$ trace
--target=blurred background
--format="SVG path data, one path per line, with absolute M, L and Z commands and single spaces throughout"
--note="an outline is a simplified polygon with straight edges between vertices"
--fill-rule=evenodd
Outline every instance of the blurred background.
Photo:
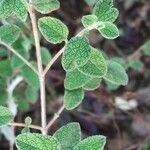
M 114 0 L 115 6 L 119 9 L 120 13 L 116 23 L 120 30 L 121 36 L 115 40 L 105 40 L 104 38 L 100 37 L 97 31 L 92 31 L 89 36 L 91 45 L 104 51 L 104 55 L 117 61 L 125 67 L 129 76 L 129 84 L 125 87 L 118 87 L 109 83 L 103 82 L 99 88 L 92 92 L 87 92 L 83 103 L 76 109 L 72 111 L 64 111 L 49 131 L 49 134 L 53 134 L 58 128 L 67 123 L 76 121 L 80 123 L 82 130 L 82 134 L 83 138 L 90 135 L 101 134 L 107 136 L 107 141 L 106 150 L 150 150 L 150 0 Z M 40 124 L 40 105 L 39 101 L 38 90 L 31 88 L 31 86 L 19 79 L 18 73 L 22 67 L 24 68 L 22 72 L 26 72 L 27 71 L 19 61 L 15 56 L 9 54 L 7 50 L 3 47 L 0 47 L 0 67 L 1 71 L 0 76 L 0 104 L 6 104 L 6 100 L 8 100 L 8 93 L 6 93 L 6 87 L 10 79 L 18 80 L 20 81 L 13 92 L 13 96 L 15 100 L 15 104 L 10 101 L 10 107 L 14 109 L 18 105 L 19 112 L 15 119 L 16 122 L 24 122 L 24 118 L 29 115 L 33 120 L 33 124 Z M 60 9 L 50 14 L 62 20 L 69 28 L 70 34 L 70 38 L 80 31 L 83 27 L 81 21 L 82 16 L 90 13 L 96 0 L 60 0 L 61 5 Z M 53 66 L 51 70 L 47 73 L 46 80 L 47 102 L 47 117 L 49 121 L 54 113 L 61 107 L 63 100 L 64 89 L 63 85 L 65 74 L 61 66 L 61 59 L 59 59 Z M 14 18 L 10 18 L 6 20 L 0 20 L 0 24 L 14 23 L 19 25 L 22 29 L 25 32 L 13 46 L 19 50 L 21 46 L 20 52 L 26 59 L 35 60 L 35 54 L 33 42 L 33 37 L 29 20 L 25 25 Z M 0 129 L 0 150 L 9 150 L 9 141 L 13 140 L 13 132 L 20 133 L 21 129 L 17 128 L 13 131 L 8 128 Z M 42 48 L 48 49 L 52 56 L 58 52 L 64 44 L 52 45 L 42 38 L 41 41 Z M 12 57 L 10 62 L 11 66 L 9 66 L 12 71 L 7 73 L 7 82 L 2 79 L 6 74 L 3 70 L 2 62 L 4 63 L 8 57 Z M 31 80 L 34 79 L 33 84 L 36 83 L 36 77 L 32 76 Z M 37 15 L 40 19 L 41 14 L 37 13 Z M 24 49 L 29 51 L 29 53 L 24 52 Z

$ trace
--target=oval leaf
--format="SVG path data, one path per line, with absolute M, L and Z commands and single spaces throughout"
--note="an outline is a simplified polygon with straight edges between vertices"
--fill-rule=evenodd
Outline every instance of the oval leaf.
M 32 0 L 32 3 L 35 9 L 39 12 L 43 14 L 46 14 L 58 9 L 60 6 L 60 4 L 58 0 L 41 0 L 43 1 L 39 0 Z
M 76 69 L 72 71 L 71 71 L 66 74 L 66 77 L 64 83 L 65 89 L 72 90 L 82 88 L 91 78 L 91 77 L 84 74 L 77 69 Z
M 88 60 L 90 57 L 90 55 L 91 49 L 87 39 L 84 37 L 75 37 L 71 39 L 66 46 L 62 59 L 62 64 L 64 69 L 67 71 L 75 69 L 75 67 L 83 66 Z
M 79 124 L 77 123 L 70 123 L 62 127 L 58 130 L 55 132 L 54 137 L 56 137 L 59 142 L 60 142 L 61 146 L 61 150 L 72 150 L 75 145 L 77 145 L 77 142 L 78 144 L 81 138 L 81 135 L 80 134 L 81 130 Z
M 20 34 L 20 30 L 17 26 L 13 25 L 4 25 L 0 27 L 0 41 L 1 41 L 7 44 L 11 44 L 15 42 L 18 38 Z
M 44 17 L 40 19 L 39 18 L 38 25 L 39 29 L 44 37 L 45 37 L 45 39 L 51 43 L 55 44 L 60 43 L 63 41 L 65 41 L 67 39 L 69 31 L 68 30 L 67 26 L 59 20 L 55 18 L 51 17 Z
M 109 81 L 115 84 L 120 85 L 127 85 L 128 81 L 128 77 L 126 72 L 125 70 L 121 65 L 114 61 L 108 61 L 108 70 L 106 76 L 104 78 Z
M 101 26 L 97 28 L 98 30 L 104 38 L 109 39 L 114 39 L 118 37 L 119 35 L 119 31 L 117 27 L 113 24 L 109 22 L 104 22 L 103 25 L 102 29 Z
M 73 109 L 80 105 L 80 104 L 82 101 L 84 97 L 84 91 L 82 89 L 79 89 L 70 91 L 69 90 L 65 90 L 64 101 L 65 108 L 69 110 Z
M 96 136 L 92 136 L 85 139 L 75 146 L 74 150 L 103 150 L 106 143 L 106 137 L 102 136 L 98 135 L 100 136 L 97 135 Z
M 118 10 L 115 8 L 113 8 L 113 0 L 100 0 L 100 2 L 99 0 L 95 6 L 93 14 L 95 14 L 98 18 L 99 21 L 106 22 L 106 21 L 113 22 L 116 20 L 119 14 Z
M 21 134 L 17 136 L 16 141 L 16 145 L 19 150 L 60 150 L 60 145 L 57 140 L 53 137 L 40 134 L 34 133 L 23 133 L 25 134 Z
M 107 65 L 105 60 L 102 54 L 99 50 L 92 48 L 92 49 L 91 53 L 90 58 L 87 63 L 83 66 L 78 68 L 80 71 L 90 76 L 97 77 L 98 77 L 98 78 L 103 76 L 106 75 L 107 71 Z
M 8 110 L 8 108 L 1 106 L 0 107 L 0 126 L 2 126 L 6 125 L 12 121 L 13 117 L 12 113 Z

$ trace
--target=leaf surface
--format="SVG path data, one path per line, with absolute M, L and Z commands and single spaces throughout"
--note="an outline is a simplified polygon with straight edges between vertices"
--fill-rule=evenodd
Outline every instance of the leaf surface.
M 70 91 L 69 90 L 65 90 L 64 101 L 65 108 L 69 110 L 73 109 L 80 105 L 80 104 L 82 101 L 84 97 L 84 91 L 82 89 L 79 89 Z
M 91 49 L 87 39 L 84 37 L 75 37 L 71 39 L 66 46 L 62 59 L 62 64 L 64 69 L 67 71 L 75 69 L 77 67 L 82 66 L 87 62 L 90 57 Z
M 66 40 L 68 36 L 69 31 L 68 30 L 67 26 L 58 19 L 51 17 L 42 17 L 44 18 L 40 18 L 38 22 L 38 25 L 39 29 L 44 37 L 47 41 L 54 44 L 61 43 L 61 42 Z
M 53 137 L 40 134 L 34 133 L 26 133 L 18 135 L 16 139 L 16 143 L 18 150 L 60 150 L 60 145 L 57 140 Z
M 12 121 L 13 117 L 12 113 L 8 110 L 8 108 L 1 106 L 0 107 L 0 126 L 2 126 L 6 125 Z
M 74 150 L 103 150 L 106 143 L 106 138 L 104 136 L 96 135 L 97 136 L 92 136 L 87 138 L 80 142 L 75 146 Z
M 61 150 L 72 150 L 75 145 L 80 141 L 81 137 L 80 133 L 81 131 L 80 127 L 78 123 L 70 123 L 62 127 L 58 130 L 55 132 L 54 137 L 56 137 L 59 142 L 60 142 L 61 146 Z

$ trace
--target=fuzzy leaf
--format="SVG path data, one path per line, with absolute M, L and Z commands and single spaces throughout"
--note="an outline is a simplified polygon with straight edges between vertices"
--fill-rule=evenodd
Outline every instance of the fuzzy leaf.
M 98 19 L 97 18 L 95 15 L 85 15 L 87 16 L 83 16 L 82 19 L 82 23 L 85 28 L 86 28 L 97 22 Z
M 13 25 L 4 25 L 0 27 L 0 41 L 5 42 L 7 44 L 11 44 L 15 42 L 18 38 L 20 34 L 20 30 L 17 26 Z
M 72 90 L 82 88 L 91 78 L 91 77 L 84 74 L 77 69 L 74 70 L 69 72 L 67 72 L 66 77 L 64 83 L 65 89 Z
M 104 38 L 109 39 L 114 39 L 118 37 L 119 35 L 119 31 L 117 27 L 112 23 L 108 22 L 104 22 L 103 24 L 103 28 L 99 27 L 97 28 L 98 30 Z
M 46 40 L 49 41 L 49 42 L 54 44 L 61 43 L 61 42 L 66 40 L 68 36 L 69 31 L 68 30 L 67 26 L 59 20 L 55 18 L 51 17 L 44 17 L 40 19 L 39 18 L 38 25 L 39 29 Z
M 90 58 L 87 63 L 83 66 L 78 68 L 80 71 L 87 75 L 94 77 L 98 77 L 98 78 L 103 76 L 106 75 L 107 71 L 107 65 L 105 60 L 102 54 L 99 50 L 92 48 Z
M 22 1 L 24 0 L 15 0 L 15 9 L 14 10 L 17 17 L 24 22 L 26 21 L 28 14 L 27 9 Z
M 0 3 L 0 18 L 7 18 L 11 16 L 13 12 L 15 13 L 17 17 L 23 21 L 26 21 L 28 13 L 27 12 L 27 7 L 26 7 L 24 2 L 23 1 L 25 0 L 2 0 Z
M 69 90 L 65 90 L 64 101 L 65 108 L 69 110 L 73 109 L 80 105 L 80 104 L 82 101 L 84 97 L 84 91 L 82 89 L 79 89 L 70 91 Z
M 119 13 L 117 9 L 115 8 L 113 8 L 113 0 L 100 0 L 100 2 L 99 0 L 95 6 L 93 13 L 94 14 L 97 16 L 99 21 L 106 22 L 106 21 L 113 22 L 117 19 Z
M 60 145 L 54 137 L 44 135 L 35 133 L 23 133 L 25 134 L 21 134 L 17 136 L 16 141 L 16 145 L 18 149 L 19 150 L 60 150 Z
M 10 77 L 12 74 L 12 70 L 10 62 L 10 60 L 6 59 L 8 60 L 1 60 L 0 63 L 0 76 L 4 78 Z
M 106 143 L 106 137 L 102 136 L 98 135 L 100 136 L 97 135 L 96 136 L 92 136 L 85 139 L 79 143 L 75 146 L 74 150 L 103 150 Z
M 90 91 L 90 90 L 94 90 L 98 88 L 99 88 L 101 81 L 101 79 L 99 78 L 94 78 L 92 79 L 85 84 L 83 88 L 84 89 Z
M 60 142 L 61 146 L 61 150 L 72 150 L 75 145 L 79 142 L 81 138 L 80 136 L 81 136 L 80 134 L 81 130 L 79 124 L 77 123 L 70 123 L 62 127 L 58 130 L 55 132 L 54 137 L 56 137 L 59 142 Z
M 87 39 L 84 37 L 75 37 L 71 39 L 66 46 L 62 59 L 62 63 L 63 67 L 66 71 L 72 70 L 77 67 L 82 66 L 87 62 L 90 57 L 90 55 L 91 49 Z
M 106 76 L 104 78 L 109 81 L 115 84 L 120 85 L 127 85 L 128 81 L 128 77 L 126 72 L 124 68 L 118 63 L 114 61 L 108 61 L 108 70 Z
M 33 70 L 31 70 L 28 66 L 24 66 L 21 71 L 23 77 L 26 82 L 32 87 L 36 89 L 40 88 L 39 87 L 39 82 L 38 75 L 34 73 L 36 72 L 33 72 Z M 33 63 L 34 66 L 37 66 L 35 65 L 37 64 Z
M 39 0 L 32 0 L 33 5 L 37 11 L 43 14 L 46 14 L 58 9 L 59 9 L 60 5 L 59 1 L 57 0 L 41 0 L 43 1 Z
M 43 47 L 42 46 L 41 51 L 42 61 L 43 65 L 46 65 L 51 61 L 52 57 L 47 48 Z
M 1 106 L 0 107 L 0 126 L 6 125 L 12 121 L 13 117 L 12 113 L 8 110 L 8 108 Z

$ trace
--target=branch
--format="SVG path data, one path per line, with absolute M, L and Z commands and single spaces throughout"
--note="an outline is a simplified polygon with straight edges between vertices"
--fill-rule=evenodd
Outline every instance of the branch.
M 59 112 L 55 113 L 54 117 L 52 119 L 48 124 L 46 127 L 46 131 L 50 130 L 49 129 L 53 124 L 59 117 L 60 115 L 63 111 L 65 109 L 64 105 L 57 111 Z
M 65 49 L 65 47 L 63 47 L 53 58 L 46 67 L 44 71 L 43 70 L 43 75 L 44 77 L 54 63 L 61 55 L 64 51 Z
M 23 57 L 13 48 L 5 43 L 1 41 L 0 44 L 2 44 L 4 46 L 18 57 L 29 67 L 38 75 L 39 74 L 36 69 L 35 69 L 31 63 L 30 63 Z
M 37 21 L 33 6 L 32 5 L 32 0 L 30 0 L 29 3 L 29 5 L 28 10 L 30 15 L 32 26 L 34 37 L 36 50 L 36 54 L 38 67 L 39 75 L 40 87 L 40 91 L 41 107 L 41 120 L 42 128 L 45 129 L 46 127 L 46 100 L 45 85 L 45 78 L 46 77 L 42 76 L 43 72 L 42 60 L 41 53 L 41 49 L 39 35 L 37 24 Z M 46 133 L 43 129 L 43 134 L 47 134 Z
M 29 128 L 42 131 L 44 129 L 42 127 L 34 125 L 30 125 L 28 126 L 22 123 L 17 123 L 13 122 L 8 124 L 10 126 L 16 127 L 20 127 L 24 128 L 25 127 L 29 127 Z

